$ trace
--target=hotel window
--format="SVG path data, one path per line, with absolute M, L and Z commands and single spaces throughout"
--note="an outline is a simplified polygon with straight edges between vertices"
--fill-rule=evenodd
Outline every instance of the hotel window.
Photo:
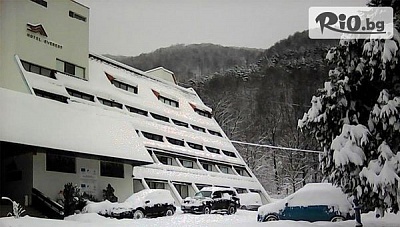
M 160 95 L 159 94 L 158 98 L 160 101 L 171 106 L 176 107 L 178 108 L 179 106 L 179 102 L 165 97 Z
M 199 144 L 188 142 L 187 141 L 188 146 L 192 148 L 192 149 L 203 150 L 203 146 Z
M 102 176 L 120 178 L 124 178 L 124 166 L 122 163 L 118 163 L 102 161 L 100 163 L 100 175 Z
M 220 154 L 220 153 L 219 149 L 211 147 L 206 146 L 206 148 L 209 152 L 213 153 Z
M 171 119 L 174 124 L 180 126 L 188 128 L 188 123 L 183 122 L 173 119 Z
M 154 113 L 151 113 L 151 115 L 154 119 L 166 122 L 169 122 L 169 118 L 164 116 L 159 115 Z
M 87 94 L 82 92 L 67 88 L 66 87 L 67 92 L 72 96 L 83 99 L 85 100 L 94 102 L 94 96 L 92 95 Z
M 227 156 L 232 157 L 236 157 L 235 153 L 233 152 L 228 151 L 224 150 L 221 151 Z
M 46 153 L 46 170 L 48 171 L 52 171 L 68 173 L 76 173 L 76 161 L 75 157 L 71 156 L 61 155 L 56 154 Z
M 160 162 L 161 163 L 165 165 L 173 165 L 172 162 L 172 158 L 164 156 L 160 156 L 158 157 L 157 157 Z
M 38 65 L 24 61 L 21 60 L 21 62 L 23 66 L 23 68 L 27 71 L 38 74 L 55 79 L 54 71 L 52 70 Z
M 206 132 L 205 128 L 200 127 L 193 125 L 191 125 L 193 129 L 197 131 L 204 132 L 205 133 Z
M 235 167 L 234 167 L 237 173 L 242 176 L 249 176 L 248 172 L 243 168 Z
M 210 112 L 202 110 L 195 108 L 194 107 L 194 111 L 198 114 L 205 117 L 211 118 L 212 116 L 212 114 Z
M 69 75 L 83 79 L 85 79 L 85 69 L 82 67 L 75 65 L 71 63 L 56 59 L 56 67 L 58 71 L 65 73 Z
M 140 114 L 138 115 L 148 116 L 148 112 L 147 111 L 132 107 L 125 105 L 129 112 L 130 111 L 131 113 Z
M 86 22 L 86 17 L 83 16 L 76 13 L 72 11 L 69 11 L 69 15 L 72 19 L 73 18 Z
M 175 138 L 166 137 L 167 141 L 172 144 L 180 146 L 184 146 L 184 142 L 183 140 L 173 139 Z
M 123 90 L 125 90 L 132 93 L 137 94 L 138 94 L 138 88 L 135 86 L 130 85 L 119 81 L 115 79 L 111 80 L 111 82 L 114 86 Z
M 235 188 L 238 194 L 242 194 L 247 193 L 249 192 L 244 188 Z
M 151 182 L 147 182 L 148 185 L 150 189 L 165 189 L 165 183 L 160 182 L 156 182 L 152 181 Z
M 211 130 L 208 129 L 208 131 L 211 135 L 215 135 L 221 137 L 222 137 L 222 134 L 219 132 Z
M 186 167 L 187 168 L 194 168 L 193 161 L 183 160 L 181 160 L 182 166 Z
M 36 3 L 42 6 L 47 8 L 47 1 L 43 0 L 31 0 L 31 1 Z
M 228 174 L 229 172 L 229 167 L 223 166 L 219 166 L 219 170 L 220 169 L 222 173 L 224 173 Z
M 148 139 L 158 141 L 163 142 L 163 136 L 151 133 L 145 132 L 142 131 L 143 136 Z
M 52 93 L 49 92 L 36 89 L 33 89 L 36 96 L 45 98 L 50 99 L 64 103 L 69 103 L 67 102 L 68 98 L 64 96 Z
M 206 163 L 202 163 L 203 168 L 208 171 L 212 171 L 212 164 Z
M 181 198 L 185 199 L 183 198 L 189 197 L 189 189 L 188 185 L 184 184 L 174 184 L 175 187 L 181 197 Z
M 101 98 L 98 97 L 99 102 L 103 104 L 104 105 L 112 107 L 116 107 L 120 109 L 122 109 L 122 104 L 119 103 L 114 101 Z

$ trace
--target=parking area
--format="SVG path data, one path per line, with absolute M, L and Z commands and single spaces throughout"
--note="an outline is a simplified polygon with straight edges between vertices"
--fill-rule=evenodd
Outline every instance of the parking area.
M 47 226 L 68 227 L 72 226 L 77 227 L 112 227 L 116 226 L 123 227 L 139 226 L 154 227 L 182 227 L 186 226 L 195 227 L 223 227 L 227 226 L 232 227 L 257 226 L 280 227 L 314 227 L 318 226 L 345 227 L 354 227 L 356 223 L 352 220 L 338 223 L 322 222 L 314 222 L 314 223 L 299 221 L 301 222 L 291 221 L 279 221 L 259 223 L 256 220 L 257 212 L 240 210 L 234 215 L 208 214 L 210 215 L 183 214 L 178 207 L 177 212 L 172 216 L 168 217 L 150 218 L 141 219 L 137 220 L 127 219 L 118 220 L 104 217 L 93 213 L 73 215 L 68 217 L 64 220 L 56 220 L 36 218 L 26 216 L 18 219 L 12 217 L 0 218 L 0 227 L 45 227 Z M 400 222 L 400 215 L 388 214 L 383 219 L 376 219 L 373 213 L 363 214 L 363 222 L 364 226 L 384 227 L 397 227 Z

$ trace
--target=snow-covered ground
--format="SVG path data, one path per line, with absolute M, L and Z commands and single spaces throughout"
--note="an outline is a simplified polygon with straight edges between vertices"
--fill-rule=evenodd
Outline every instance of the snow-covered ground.
M 307 222 L 283 221 L 257 223 L 256 218 L 257 212 L 239 210 L 235 215 L 224 215 L 216 214 L 204 215 L 184 214 L 178 209 L 175 215 L 170 217 L 163 217 L 147 219 L 141 219 L 137 220 L 127 219 L 120 220 L 107 218 L 101 216 L 93 213 L 79 214 L 67 217 L 65 220 L 56 220 L 36 218 L 27 216 L 17 219 L 12 217 L 0 218 L 0 227 L 72 227 L 70 226 L 79 227 L 130 227 L 134 226 L 155 227 L 184 227 L 188 226 L 193 227 L 223 227 L 227 226 L 232 227 L 258 226 L 279 227 L 317 227 L 322 226 L 335 227 L 355 227 L 355 220 L 336 223 L 324 222 L 317 222 L 313 223 Z M 376 219 L 374 213 L 371 213 L 362 215 L 363 224 L 367 227 L 400 227 L 400 215 L 388 214 L 383 219 Z

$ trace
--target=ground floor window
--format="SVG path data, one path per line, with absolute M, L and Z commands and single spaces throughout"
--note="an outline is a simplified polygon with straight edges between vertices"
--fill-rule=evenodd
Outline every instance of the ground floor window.
M 147 182 L 148 185 L 150 189 L 165 189 L 165 183 L 161 182 L 157 182 L 151 181 L 152 182 Z
M 46 154 L 46 170 L 48 171 L 52 171 L 68 173 L 76 173 L 76 158 L 72 156 L 62 155 L 47 153 Z
M 248 191 L 244 188 L 235 188 L 238 194 L 248 193 L 246 192 Z
M 124 178 L 124 166 L 122 165 L 124 164 L 111 162 L 101 161 L 100 164 L 100 175 L 103 176 L 109 177 Z
M 181 198 L 185 199 L 183 198 L 189 197 L 189 189 L 188 185 L 182 184 L 176 184 L 174 185 L 181 197 Z

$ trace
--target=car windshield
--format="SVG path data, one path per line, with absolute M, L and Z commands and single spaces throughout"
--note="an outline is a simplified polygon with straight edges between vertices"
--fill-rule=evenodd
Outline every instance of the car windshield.
M 199 198 L 210 197 L 212 192 L 210 191 L 201 191 L 195 194 L 195 198 Z

